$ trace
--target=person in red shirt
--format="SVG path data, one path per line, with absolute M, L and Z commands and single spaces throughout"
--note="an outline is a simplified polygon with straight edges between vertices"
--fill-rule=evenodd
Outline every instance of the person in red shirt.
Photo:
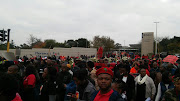
M 23 83 L 24 89 L 24 100 L 22 101 L 34 101 L 34 89 L 36 81 L 35 72 L 35 67 L 32 65 L 28 65 L 25 70 L 25 75 Z
M 111 87 L 112 79 L 113 77 L 113 73 L 111 69 L 107 67 L 103 67 L 99 69 L 98 69 L 96 73 L 97 77 L 97 81 L 100 88 L 100 90 L 93 93 L 91 97 L 90 101 L 124 101 L 121 96 L 120 96 L 118 92 L 114 91 Z
M 135 77 L 137 76 L 139 69 L 140 64 L 138 62 L 134 62 L 133 66 L 134 64 L 134 66 L 135 67 L 131 68 L 130 73 L 131 74 Z

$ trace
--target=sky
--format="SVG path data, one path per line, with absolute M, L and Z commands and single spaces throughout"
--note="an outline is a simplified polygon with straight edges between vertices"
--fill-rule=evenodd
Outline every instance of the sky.
M 72 39 L 75 40 L 79 38 L 85 38 L 92 41 L 94 36 L 107 36 L 114 40 L 116 44 L 117 43 L 128 46 L 130 44 L 136 44 L 140 42 L 142 37 L 141 38 L 142 32 L 154 32 L 156 35 L 156 24 L 153 22 L 159 22 L 157 25 L 157 37 L 167 37 L 180 36 L 180 28 L 179 30 L 180 22 L 180 0 L 0 0 L 0 29 L 11 29 L 10 40 L 14 41 L 17 46 L 24 43 L 28 43 L 28 40 L 31 34 L 36 37 L 42 40 L 49 39 L 54 39 L 58 42 L 63 42 L 66 40 Z

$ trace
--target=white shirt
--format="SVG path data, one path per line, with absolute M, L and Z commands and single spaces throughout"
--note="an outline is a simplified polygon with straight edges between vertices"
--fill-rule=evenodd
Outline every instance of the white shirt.
M 122 80 L 126 83 L 127 81 L 127 77 L 123 76 Z

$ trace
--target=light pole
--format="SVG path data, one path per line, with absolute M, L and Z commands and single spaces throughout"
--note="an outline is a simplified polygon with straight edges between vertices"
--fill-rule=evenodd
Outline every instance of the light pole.
M 156 45 L 155 56 L 157 53 L 157 23 L 160 23 L 158 22 L 154 22 L 156 25 Z

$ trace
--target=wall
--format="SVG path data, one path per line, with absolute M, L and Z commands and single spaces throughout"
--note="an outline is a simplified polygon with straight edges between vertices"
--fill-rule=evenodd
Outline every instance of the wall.
M 34 56 L 38 57 L 40 56 L 45 57 L 49 55 L 50 56 L 54 55 L 59 56 L 76 56 L 85 55 L 89 56 L 94 55 L 96 56 L 97 52 L 97 49 L 95 48 L 82 48 L 78 47 L 66 48 L 59 48 L 55 47 L 55 48 L 49 50 L 49 49 L 38 48 L 28 49 L 22 49 L 18 50 L 14 49 L 10 49 L 9 52 L 13 52 L 17 57 L 17 55 L 21 57 L 25 56 L 30 57 Z M 5 50 L 0 50 L 0 56 L 2 56 L 2 53 L 7 51 Z

